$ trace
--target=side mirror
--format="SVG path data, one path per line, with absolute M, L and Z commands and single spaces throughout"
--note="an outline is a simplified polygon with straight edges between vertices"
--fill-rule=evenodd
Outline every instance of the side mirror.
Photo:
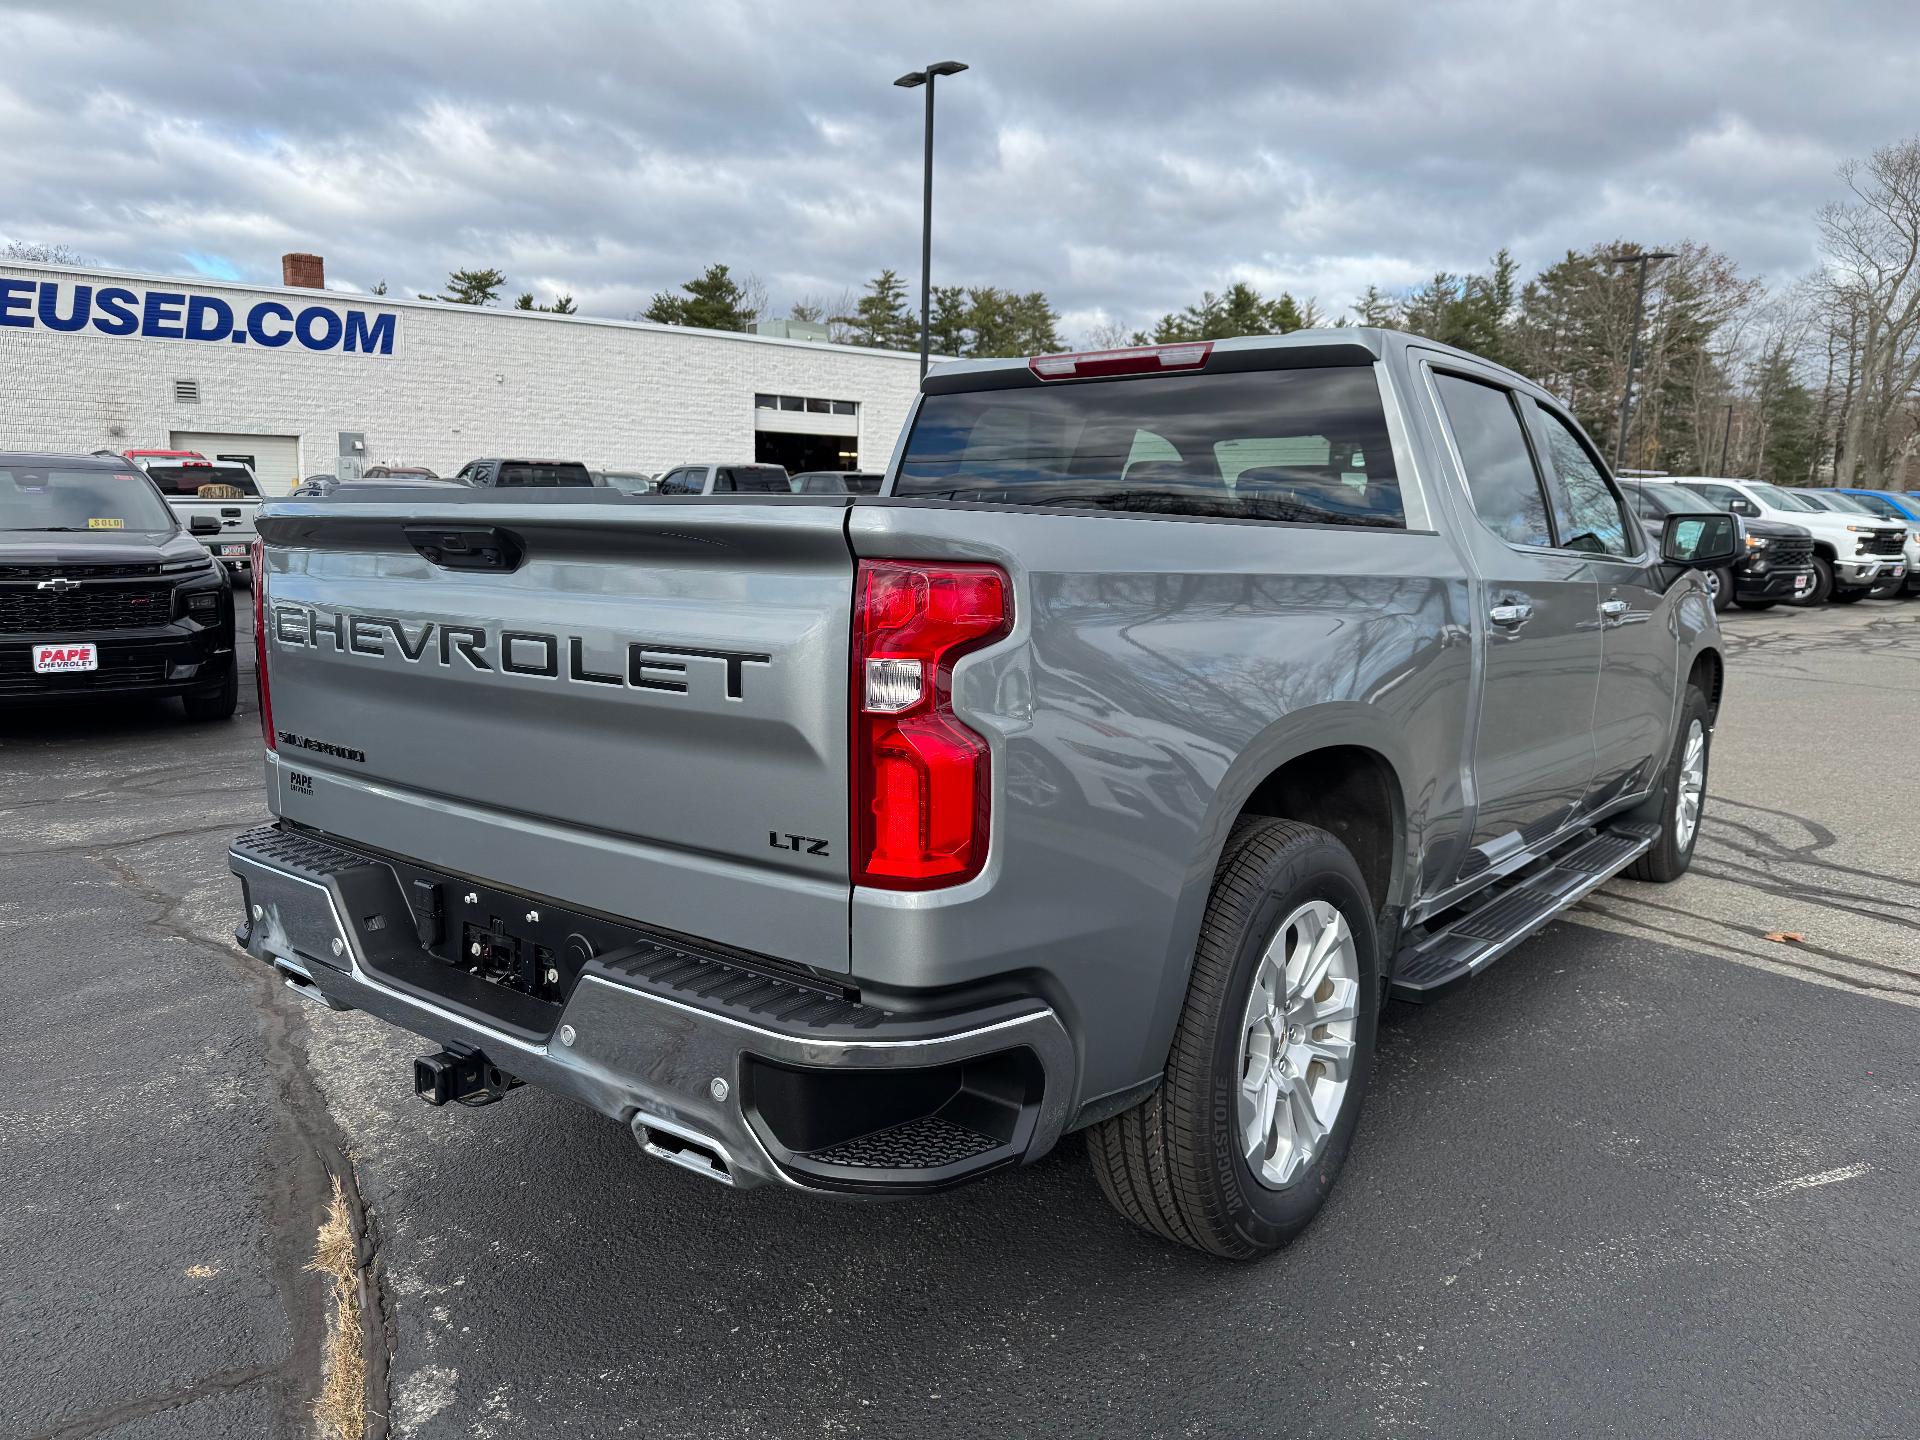
M 1661 545 L 1661 558 L 1666 563 L 1692 569 L 1711 569 L 1723 566 L 1734 558 L 1738 550 L 1737 527 L 1729 514 L 1714 513 L 1669 516 L 1664 523 Z
M 223 530 L 219 518 L 209 515 L 195 514 L 189 517 L 188 530 L 190 535 L 199 536 L 219 535 Z

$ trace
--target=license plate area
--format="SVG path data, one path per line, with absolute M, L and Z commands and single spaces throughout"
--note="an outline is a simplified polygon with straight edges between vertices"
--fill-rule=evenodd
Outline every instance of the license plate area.
M 219 553 L 222 557 L 245 558 L 249 555 L 249 545 L 242 543 L 229 543 L 220 545 Z
M 74 643 L 36 644 L 32 649 L 33 669 L 36 674 L 79 673 L 97 671 L 99 667 L 98 647 L 91 643 Z

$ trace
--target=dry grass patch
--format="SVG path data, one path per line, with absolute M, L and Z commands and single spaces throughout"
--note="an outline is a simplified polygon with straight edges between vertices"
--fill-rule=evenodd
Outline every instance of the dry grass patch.
M 324 1381 L 314 1409 L 317 1431 L 326 1440 L 363 1440 L 366 1420 L 365 1394 L 367 1381 L 363 1337 L 358 1254 L 343 1182 L 335 1176 L 326 1218 L 318 1233 L 314 1260 L 306 1268 L 328 1276 L 332 1282 L 328 1334 L 324 1355 Z

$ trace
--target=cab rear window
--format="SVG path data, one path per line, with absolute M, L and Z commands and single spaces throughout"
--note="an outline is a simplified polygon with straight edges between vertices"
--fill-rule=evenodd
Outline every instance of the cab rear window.
M 593 487 L 592 475 L 582 463 L 530 463 L 516 462 L 503 464 L 500 468 L 497 485 L 503 487 L 555 488 L 560 487 Z
M 260 493 L 254 480 L 244 468 L 203 465 L 152 465 L 147 468 L 147 474 L 164 494 L 187 498 L 197 497 L 204 487 L 227 487 L 229 492 L 218 498 L 233 498 L 232 491 L 237 491 L 241 497 L 258 497 Z
M 1122 379 L 927 396 L 916 418 L 893 494 L 967 503 L 1081 509 L 1289 523 L 1404 528 L 1405 516 L 1377 381 L 1372 368 L 1355 366 Z

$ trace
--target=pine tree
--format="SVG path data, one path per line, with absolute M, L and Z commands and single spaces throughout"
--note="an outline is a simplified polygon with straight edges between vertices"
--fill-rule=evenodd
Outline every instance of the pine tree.
M 493 304 L 505 282 L 505 275 L 496 268 L 478 269 L 469 268 L 453 270 L 449 275 L 445 293 L 437 296 L 425 297 L 452 303 L 479 306 Z
M 971 338 L 969 334 L 969 303 L 964 286 L 948 286 L 933 288 L 929 328 L 931 353 L 952 357 L 960 357 L 971 353 Z
M 708 266 L 702 276 L 684 283 L 680 288 L 684 293 L 661 292 L 654 295 L 642 318 L 659 323 L 737 332 L 750 330 L 757 314 L 741 285 L 731 277 L 728 266 L 716 263 Z
M 861 296 L 851 314 L 839 318 L 850 327 L 852 343 L 875 348 L 902 350 L 917 348 L 918 327 L 906 304 L 906 284 L 894 270 L 886 269 L 868 283 L 866 293 Z

